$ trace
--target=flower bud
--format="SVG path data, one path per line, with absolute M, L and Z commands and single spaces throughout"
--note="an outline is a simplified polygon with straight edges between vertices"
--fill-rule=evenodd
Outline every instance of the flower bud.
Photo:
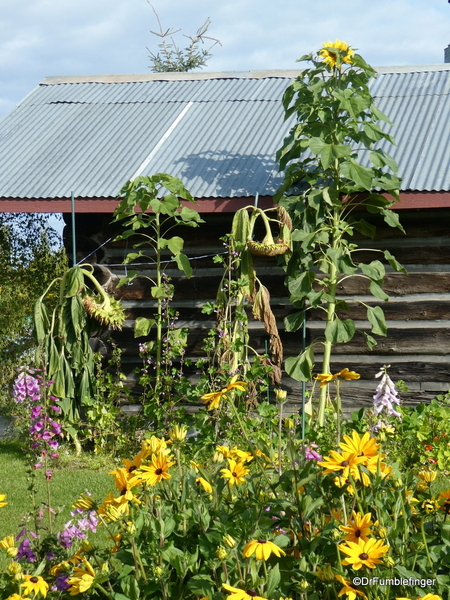
M 283 402 L 286 400 L 287 396 L 287 391 L 285 390 L 279 389 L 275 389 L 275 396 L 277 401 L 279 402 Z
M 234 548 L 237 544 L 237 543 L 232 536 L 228 535 L 224 535 L 222 539 L 226 546 L 230 548 Z
M 390 568 L 394 566 L 395 564 L 395 563 L 394 559 L 390 556 L 384 556 L 382 559 L 383 564 L 387 567 Z
M 216 557 L 220 560 L 225 560 L 227 557 L 227 552 L 225 547 L 220 545 L 217 549 L 215 553 Z

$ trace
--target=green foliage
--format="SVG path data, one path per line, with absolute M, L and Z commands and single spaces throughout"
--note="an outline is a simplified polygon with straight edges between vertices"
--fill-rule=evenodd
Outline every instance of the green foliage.
M 355 231 L 372 239 L 376 233 L 375 226 L 361 217 L 361 211 L 381 215 L 386 223 L 403 231 L 397 216 L 390 208 L 398 197 L 399 182 L 395 161 L 379 146 L 379 142 L 394 142 L 378 122 L 390 123 L 388 119 L 376 106 L 369 90 L 369 80 L 377 74 L 363 59 L 344 44 L 341 48 L 332 49 L 332 58 L 323 50 L 318 54 L 302 57 L 313 65 L 305 69 L 287 89 L 282 99 L 287 119 L 295 114 L 296 120 L 277 155 L 285 180 L 274 198 L 289 212 L 293 222 L 293 253 L 286 267 L 288 286 L 292 303 L 301 310 L 286 320 L 286 330 L 293 331 L 301 327 L 307 311 L 313 308 L 323 309 L 327 314 L 324 340 L 316 340 L 315 345 L 323 344 L 322 373 L 329 373 L 332 344 L 349 342 L 357 332 L 353 319 L 340 320 L 337 315 L 338 308 L 337 287 L 350 276 L 366 279 L 371 295 L 386 302 L 389 297 L 382 288 L 386 268 L 379 259 L 366 264 L 358 260 L 359 246 L 350 240 Z M 302 381 L 310 380 L 314 364 L 309 353 L 304 352 L 295 362 L 291 360 L 287 367 L 289 374 Z M 382 308 L 361 303 L 366 307 L 372 334 L 386 336 L 387 330 Z M 394 270 L 405 272 L 401 264 L 388 252 L 379 251 Z M 319 411 L 319 420 L 323 424 L 325 395 L 323 388 Z M 361 331 L 370 348 L 376 343 L 375 338 Z M 370 166 L 365 163 L 368 155 Z M 377 190 L 385 191 L 386 197 Z
M 45 366 L 47 380 L 52 382 L 50 392 L 60 399 L 60 405 L 64 414 L 69 433 L 76 438 L 76 431 L 72 425 L 79 423 L 81 407 L 95 396 L 97 387 L 95 374 L 93 353 L 89 343 L 90 336 L 104 325 L 120 329 L 125 318 L 122 305 L 107 294 L 93 275 L 93 265 L 86 264 L 69 268 L 62 277 L 55 279 L 36 302 L 34 313 L 34 333 L 36 341 L 36 366 Z M 54 285 L 58 285 L 58 300 L 55 307 L 49 306 L 50 291 Z M 90 289 L 89 284 L 93 287 L 94 291 Z
M 161 41 L 158 45 L 161 51 L 155 54 L 148 49 L 150 53 L 149 57 L 152 63 L 151 71 L 156 73 L 163 72 L 187 72 L 195 69 L 204 67 L 209 59 L 212 55 L 210 51 L 216 44 L 220 45 L 220 41 L 205 35 L 209 28 L 211 22 L 209 17 L 205 22 L 197 31 L 194 37 L 183 35 L 191 41 L 186 48 L 179 48 L 176 43 L 173 36 L 180 31 L 171 29 L 163 30 L 160 20 L 153 6 L 150 4 L 157 19 L 159 27 L 159 32 L 150 31 L 152 34 L 158 37 Z M 199 47 L 206 42 L 204 41 L 213 42 L 207 49 Z
M 142 240 L 134 244 L 134 249 L 141 248 L 138 252 L 129 252 L 123 264 L 129 264 L 136 260 L 146 259 L 154 272 L 153 277 L 145 276 L 151 283 L 151 297 L 156 300 L 157 312 L 153 317 L 138 317 L 135 326 L 135 337 L 148 336 L 154 326 L 156 339 L 147 343 L 140 351 L 151 364 L 150 355 L 155 354 L 154 377 L 146 368 L 140 382 L 144 387 L 144 413 L 156 423 L 161 419 L 161 400 L 165 396 L 165 406 L 168 411 L 174 402 L 172 358 L 180 356 L 187 339 L 187 330 L 176 330 L 173 323 L 176 316 L 170 308 L 170 302 L 173 296 L 174 288 L 165 272 L 169 265 L 175 263 L 188 279 L 193 273 L 188 257 L 183 253 L 184 240 L 178 236 L 167 235 L 176 226 L 198 227 L 203 222 L 197 211 L 183 205 L 182 201 L 196 203 L 192 196 L 179 179 L 164 173 L 160 173 L 149 177 L 140 177 L 126 183 L 120 193 L 122 199 L 114 213 L 114 221 L 124 221 L 125 231 L 115 239 L 127 239 L 134 235 Z M 131 271 L 128 276 L 120 280 L 118 288 L 138 276 L 138 271 Z M 163 253 L 169 251 L 170 260 L 163 260 Z M 167 328 L 167 333 L 163 337 L 163 328 Z
M 34 346 L 32 331 L 32 319 L 34 303 L 51 281 L 66 269 L 67 263 L 64 250 L 56 249 L 57 237 L 55 232 L 48 227 L 45 215 L 0 213 L 0 365 L 0 401 L 3 414 L 9 414 L 12 408 L 9 397 L 9 391 L 12 380 L 17 374 L 17 368 L 27 360 L 26 356 Z M 56 300 L 55 296 L 49 300 L 53 306 Z

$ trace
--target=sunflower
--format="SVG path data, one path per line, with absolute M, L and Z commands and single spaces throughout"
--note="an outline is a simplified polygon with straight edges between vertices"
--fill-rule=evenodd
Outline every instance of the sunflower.
M 378 451 L 380 446 L 377 442 L 376 438 L 370 438 L 370 433 L 366 432 L 361 438 L 357 431 L 353 430 L 351 436 L 345 435 L 342 438 L 346 441 L 339 444 L 341 450 L 351 453 L 355 453 L 357 456 L 370 457 L 374 457 L 378 455 Z
M 210 483 L 202 477 L 198 477 L 197 479 L 196 477 L 196 484 L 201 485 L 201 486 L 207 493 L 212 494 L 213 491 Z
M 364 457 L 359 457 L 354 453 L 344 452 L 341 454 L 332 450 L 330 452 L 330 456 L 325 457 L 324 461 L 317 463 L 326 469 L 324 474 L 338 472 L 340 476 L 346 479 L 351 475 L 357 478 L 359 474 L 358 469 L 358 465 L 364 463 Z
M 204 400 L 204 404 L 208 404 L 207 410 L 213 410 L 218 408 L 223 397 L 230 391 L 237 389 L 241 391 L 245 391 L 246 383 L 241 381 L 237 381 L 230 384 L 225 388 L 217 392 L 213 392 L 205 394 L 200 399 Z
M 91 588 L 94 582 L 95 577 L 95 573 L 92 567 L 89 562 L 85 559 L 83 559 L 84 568 L 78 567 L 74 568 L 72 576 L 68 579 L 67 583 L 71 586 L 69 589 L 70 595 L 77 595 L 86 591 Z
M 343 565 L 351 565 L 354 570 L 358 570 L 365 566 L 369 568 L 375 568 L 377 564 L 382 564 L 380 557 L 387 553 L 389 550 L 389 546 L 383 544 L 383 540 L 376 540 L 372 538 L 366 541 L 360 539 L 357 543 L 349 541 L 345 542 L 345 544 L 339 545 L 339 550 L 348 556 L 342 562 Z
M 248 542 L 243 551 L 243 557 L 246 558 L 250 557 L 254 553 L 257 560 L 266 560 L 270 557 L 272 553 L 278 557 L 286 555 L 284 551 L 271 541 L 263 539 L 259 539 Z
M 345 595 L 348 597 L 348 600 L 355 600 L 358 595 L 367 600 L 367 596 L 361 590 L 357 589 L 355 585 L 352 582 L 345 579 L 340 574 L 334 574 L 337 580 L 345 586 L 338 592 L 338 597 Z
M 344 541 L 358 542 L 359 539 L 367 541 L 372 532 L 371 527 L 373 524 L 371 520 L 371 514 L 367 513 L 363 517 L 360 512 L 356 513 L 352 510 L 352 519 L 347 526 L 340 525 L 339 529 L 347 534 L 344 539 Z
M 228 468 L 221 469 L 220 472 L 223 473 L 222 478 L 228 479 L 228 484 L 231 488 L 235 484 L 237 485 L 245 483 L 244 477 L 248 474 L 249 470 L 242 462 L 237 462 L 233 459 L 228 459 Z
M 258 596 L 256 591 L 251 589 L 246 591 L 231 586 L 226 584 L 222 584 L 222 587 L 229 592 L 231 592 L 231 596 L 228 596 L 228 600 L 267 600 L 259 596 Z
M 135 476 L 131 479 L 130 484 L 135 482 L 140 483 L 145 482 L 152 486 L 164 479 L 169 479 L 172 477 L 168 472 L 169 469 L 176 461 L 169 461 L 167 456 L 160 452 L 157 454 L 152 454 L 152 463 L 148 466 L 141 466 L 140 469 L 135 471 Z
M 6 494 L 0 494 L 0 508 L 5 506 L 9 503 L 8 502 L 4 502 L 7 496 Z
M 25 582 L 20 585 L 21 588 L 23 588 L 22 593 L 25 596 L 29 595 L 32 591 L 34 593 L 34 597 L 39 594 L 45 598 L 49 589 L 49 586 L 41 576 L 24 575 Z
M 330 41 L 324 43 L 322 49 L 318 52 L 318 56 L 322 58 L 324 63 L 331 68 L 337 67 L 340 70 L 342 63 L 351 64 L 354 51 L 346 42 L 336 39 L 334 43 Z

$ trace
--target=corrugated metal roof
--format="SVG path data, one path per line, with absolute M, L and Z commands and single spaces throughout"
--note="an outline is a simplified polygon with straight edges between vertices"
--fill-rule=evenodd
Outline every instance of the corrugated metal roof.
M 281 96 L 295 72 L 272 72 L 249 74 L 193 74 L 163 78 L 140 76 L 104 76 L 101 80 L 47 79 L 28 95 L 0 124 L 0 197 L 29 198 L 69 197 L 72 190 L 80 197 L 115 197 L 123 184 L 136 173 L 149 174 L 164 171 L 180 177 L 196 197 L 241 197 L 273 194 L 282 181 L 274 157 L 290 127 L 289 121 L 284 123 Z M 450 142 L 450 65 L 382 69 L 371 88 L 379 106 L 396 125 L 389 129 L 399 146 L 381 145 L 398 160 L 403 190 L 450 190 L 450 170 L 446 152 Z

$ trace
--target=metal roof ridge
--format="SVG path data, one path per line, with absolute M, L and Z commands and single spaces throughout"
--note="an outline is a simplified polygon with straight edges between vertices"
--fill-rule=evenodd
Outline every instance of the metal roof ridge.
M 199 73 L 185 72 L 130 74 L 82 75 L 56 76 L 49 76 L 44 78 L 39 85 L 53 85 L 71 83 L 127 83 L 157 81 L 186 81 L 199 80 L 222 79 L 251 79 L 280 78 L 291 79 L 297 77 L 302 70 L 300 69 L 284 69 L 279 70 L 260 70 L 217 72 L 203 72 Z
M 393 73 L 408 73 L 427 72 L 431 72 L 446 71 L 450 70 L 450 63 L 440 63 L 436 64 L 413 65 L 393 66 L 385 66 L 373 67 L 377 72 L 381 74 L 386 73 L 386 74 Z

